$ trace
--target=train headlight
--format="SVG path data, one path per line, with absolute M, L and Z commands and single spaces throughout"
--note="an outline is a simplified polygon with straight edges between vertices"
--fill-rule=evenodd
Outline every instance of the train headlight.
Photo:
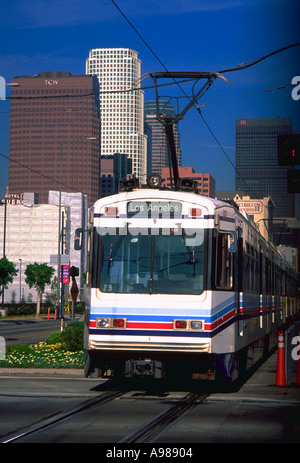
M 204 320 L 186 320 L 180 319 L 182 320 L 173 320 L 173 329 L 186 330 L 184 329 L 193 330 L 203 330 L 205 325 Z
M 196 192 L 198 188 L 198 182 L 192 179 L 180 179 L 182 178 L 178 179 L 176 186 L 177 189 L 184 191 Z
M 202 330 L 204 327 L 204 322 L 201 320 L 192 320 L 190 325 L 191 327 L 191 329 L 200 330 Z
M 98 318 L 97 321 L 97 327 L 100 328 L 106 328 L 110 327 L 111 323 L 110 324 L 111 320 L 108 318 Z
M 97 328 L 126 328 L 127 324 L 127 319 L 123 318 L 98 318 L 96 324 Z
M 131 178 L 133 179 L 128 179 L 120 180 L 119 183 L 119 190 L 122 191 L 131 191 L 134 189 L 140 188 L 139 187 L 139 179 L 135 178 Z
M 148 185 L 152 188 L 159 188 L 161 186 L 162 180 L 161 176 L 158 174 L 152 174 L 148 179 Z

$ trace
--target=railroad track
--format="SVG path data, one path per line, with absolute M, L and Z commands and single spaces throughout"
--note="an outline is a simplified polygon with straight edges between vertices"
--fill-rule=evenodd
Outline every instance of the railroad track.
M 118 443 L 153 443 L 166 429 L 177 421 L 194 408 L 200 403 L 206 399 L 209 394 L 205 394 L 189 393 L 181 400 L 167 410 L 150 421 L 133 433 L 122 440 Z
M 164 412 L 158 415 L 135 431 L 118 442 L 120 443 L 152 443 L 165 431 L 172 425 L 198 405 L 210 395 L 209 393 L 201 394 L 191 392 L 178 401 Z M 118 388 L 114 388 L 94 398 L 85 401 L 80 404 L 65 410 L 52 416 L 42 420 L 32 425 L 7 435 L 0 438 L 0 443 L 13 443 L 24 440 L 40 433 L 52 427 L 57 426 L 66 420 L 74 418 L 86 410 L 95 406 L 100 405 L 121 397 L 130 391 Z
M 103 404 L 108 402 L 122 395 L 127 393 L 129 391 L 116 388 L 117 389 L 110 390 L 94 398 L 86 400 L 80 404 L 65 410 L 60 413 L 54 415 L 50 417 L 40 421 L 35 424 L 0 438 L 0 443 L 13 443 L 25 438 L 33 435 L 53 426 L 57 425 L 70 418 L 76 416 L 85 410 L 101 403 Z

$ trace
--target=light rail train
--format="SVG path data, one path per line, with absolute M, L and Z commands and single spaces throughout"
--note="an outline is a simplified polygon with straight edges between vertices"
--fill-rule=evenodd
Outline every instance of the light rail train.
M 97 369 L 103 374 L 108 371 L 128 377 L 139 375 L 161 378 L 177 376 L 202 379 L 219 377 L 231 382 L 275 345 L 279 328 L 298 314 L 297 276 L 272 243 L 266 241 L 259 232 L 257 226 L 231 204 L 197 194 L 192 181 L 182 180 L 176 190 L 160 189 L 158 178 L 151 176 L 150 185 L 137 187 L 137 180 L 123 181 L 123 192 L 100 199 L 92 207 L 88 235 L 87 303 L 85 321 L 85 348 L 88 353 L 85 372 L 87 377 Z M 78 230 L 75 246 L 79 250 L 82 230 Z

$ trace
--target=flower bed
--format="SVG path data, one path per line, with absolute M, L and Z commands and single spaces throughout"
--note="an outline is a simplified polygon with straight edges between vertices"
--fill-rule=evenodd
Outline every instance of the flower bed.
M 45 342 L 41 342 L 30 346 L 23 344 L 9 347 L 4 360 L 0 360 L 0 368 L 57 368 L 80 369 L 84 368 L 85 360 L 85 353 L 83 347 L 83 322 L 75 322 L 66 325 L 64 332 L 53 333 Z
M 45 343 L 40 343 L 31 346 L 21 345 L 10 347 L 5 360 L 0 361 L 0 368 L 72 368 L 79 369 L 84 368 L 85 359 L 85 355 L 84 351 L 68 352 L 64 351 L 60 343 L 49 345 Z

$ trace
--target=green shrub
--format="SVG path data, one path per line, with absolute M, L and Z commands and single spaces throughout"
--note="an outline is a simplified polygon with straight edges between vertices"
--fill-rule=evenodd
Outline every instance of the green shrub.
M 75 352 L 83 349 L 83 343 L 84 323 L 82 322 L 72 322 L 74 323 L 69 323 L 61 334 L 61 341 L 63 344 L 64 350 L 68 352 Z
M 62 343 L 62 333 L 60 332 L 55 332 L 57 333 L 53 333 L 45 340 L 45 344 L 48 345 L 52 345 L 60 343 Z
M 17 354 L 28 355 L 32 350 L 32 348 L 28 345 L 22 344 L 18 344 L 20 345 L 13 346 L 9 346 L 7 350 L 7 353 L 11 355 Z
M 24 305 L 15 304 L 8 307 L 7 314 L 7 316 L 15 316 L 34 315 L 36 312 L 36 305 L 32 304 Z

